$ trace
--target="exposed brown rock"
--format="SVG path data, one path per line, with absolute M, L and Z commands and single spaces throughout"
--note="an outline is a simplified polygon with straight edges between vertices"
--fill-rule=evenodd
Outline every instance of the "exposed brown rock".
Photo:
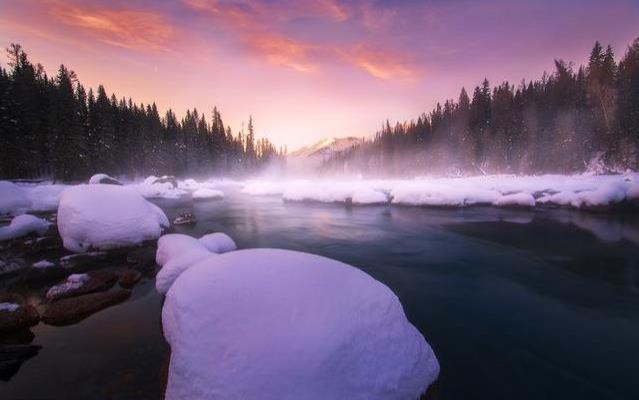
M 121 275 L 119 281 L 120 286 L 124 288 L 130 289 L 135 286 L 136 283 L 140 280 L 142 276 L 140 272 L 133 270 L 125 270 Z
M 131 292 L 123 289 L 119 289 L 111 291 L 87 294 L 81 296 L 62 299 L 50 305 L 43 314 L 42 319 L 45 323 L 52 325 L 62 325 L 77 322 L 101 310 L 124 301 L 130 296 Z
M 80 287 L 63 292 L 52 294 L 46 296 L 47 300 L 53 302 L 63 298 L 79 296 L 84 294 L 108 290 L 113 286 L 118 279 L 118 277 L 115 273 L 107 271 L 95 271 L 87 274 L 90 279 L 84 283 Z M 62 281 L 61 284 L 67 281 Z

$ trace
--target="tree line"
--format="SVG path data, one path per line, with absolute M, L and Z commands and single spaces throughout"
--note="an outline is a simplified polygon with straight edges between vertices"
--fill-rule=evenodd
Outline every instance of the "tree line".
M 61 64 L 55 77 L 49 79 L 42 65 L 31 63 L 21 45 L 13 44 L 7 49 L 9 69 L 0 68 L 0 178 L 34 178 L 45 177 L 66 181 L 84 180 L 98 171 L 118 176 L 183 175 L 240 174 L 254 172 L 272 162 L 282 162 L 285 156 L 267 140 L 255 138 L 253 120 L 249 118 L 248 131 L 234 135 L 230 127 L 224 125 L 219 111 L 214 107 L 211 120 L 195 109 L 190 111 L 180 120 L 170 108 L 162 118 L 155 104 L 136 104 L 130 99 L 108 96 L 104 87 L 100 85 L 95 93 L 81 84 L 74 73 Z
M 590 170 L 596 172 L 615 172 L 639 168 L 639 38 L 627 50 L 618 64 L 610 45 L 605 50 L 599 42 L 595 43 L 586 66 L 576 67 L 562 60 L 555 60 L 555 70 L 552 74 L 544 73 L 540 80 L 522 81 L 517 87 L 506 81 L 492 88 L 487 80 L 475 88 L 471 98 L 463 87 L 456 102 L 451 99 L 437 105 L 430 113 L 424 113 L 415 120 L 392 125 L 387 121 L 373 139 L 327 160 L 322 167 L 324 171 L 395 175 L 410 174 L 445 174 L 449 175 L 499 173 L 572 173 Z

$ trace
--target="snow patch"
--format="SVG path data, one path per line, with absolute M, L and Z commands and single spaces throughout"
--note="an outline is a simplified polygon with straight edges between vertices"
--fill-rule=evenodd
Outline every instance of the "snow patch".
M 57 221 L 59 231 L 64 243 L 64 247 L 74 252 L 85 252 L 90 249 L 98 249 L 102 250 L 135 245 L 144 241 L 158 238 L 164 228 L 169 226 L 169 221 L 161 209 L 144 199 L 141 195 L 131 188 L 113 185 L 79 185 L 64 191 L 59 204 Z
M 38 269 L 44 269 L 52 267 L 56 266 L 55 265 L 54 263 L 47 260 L 42 260 L 32 264 L 32 267 Z
M 224 194 L 222 191 L 213 189 L 201 188 L 194 191 L 192 195 L 193 200 L 205 200 L 222 199 L 224 198 Z
M 0 215 L 6 214 L 15 215 L 25 212 L 31 207 L 31 202 L 24 190 L 14 183 L 6 181 L 0 181 Z
M 4 227 L 0 227 L 0 241 L 18 238 L 32 233 L 43 234 L 48 230 L 50 223 L 43 219 L 27 214 L 14 217 L 9 225 Z
M 75 290 L 81 287 L 89 280 L 89 276 L 86 274 L 72 274 L 66 278 L 66 281 L 60 284 L 53 286 L 47 291 L 46 296 L 49 299 L 57 297 L 62 294 L 66 293 L 72 290 Z
M 15 312 L 20 306 L 19 304 L 6 302 L 2 302 L 1 304 L 0 302 L 0 313 L 1 311 L 10 312 Z

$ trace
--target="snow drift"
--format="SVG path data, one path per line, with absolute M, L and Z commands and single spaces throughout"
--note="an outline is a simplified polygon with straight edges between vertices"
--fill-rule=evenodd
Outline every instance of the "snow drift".
M 164 335 L 172 348 L 166 399 L 206 399 L 213 398 L 236 399 L 417 399 L 438 376 L 439 364 L 432 350 L 421 334 L 406 318 L 399 300 L 390 289 L 358 269 L 334 260 L 299 252 L 269 249 L 235 251 L 204 258 L 181 274 L 168 291 L 162 312 Z
M 131 188 L 113 185 L 79 185 L 68 189 L 63 192 L 58 209 L 58 228 L 64 243 L 64 247 L 75 252 L 85 252 L 90 249 L 98 249 L 103 250 L 120 247 L 135 245 L 147 240 L 155 239 L 160 236 L 162 229 L 169 226 L 169 222 L 165 214 L 158 207 L 144 199 L 141 195 Z
M 31 215 L 25 214 L 14 217 L 8 226 L 0 227 L 0 241 L 18 238 L 33 233 L 43 234 L 48 230 L 50 223 L 45 220 Z

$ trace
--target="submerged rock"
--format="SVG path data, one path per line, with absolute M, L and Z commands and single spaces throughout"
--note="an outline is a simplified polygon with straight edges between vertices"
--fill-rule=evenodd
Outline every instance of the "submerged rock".
M 18 296 L 5 293 L 0 296 L 0 333 L 12 332 L 22 330 L 38 324 L 40 317 L 36 309 L 30 305 L 26 304 L 23 299 Z
M 126 270 L 121 274 L 119 279 L 119 283 L 123 288 L 130 289 L 134 287 L 141 278 L 142 276 L 140 272 L 133 270 Z
M 52 325 L 62 325 L 77 322 L 101 310 L 124 301 L 131 295 L 130 291 L 122 289 L 118 289 L 110 291 L 94 293 L 62 299 L 48 306 L 41 319 L 46 323 Z

